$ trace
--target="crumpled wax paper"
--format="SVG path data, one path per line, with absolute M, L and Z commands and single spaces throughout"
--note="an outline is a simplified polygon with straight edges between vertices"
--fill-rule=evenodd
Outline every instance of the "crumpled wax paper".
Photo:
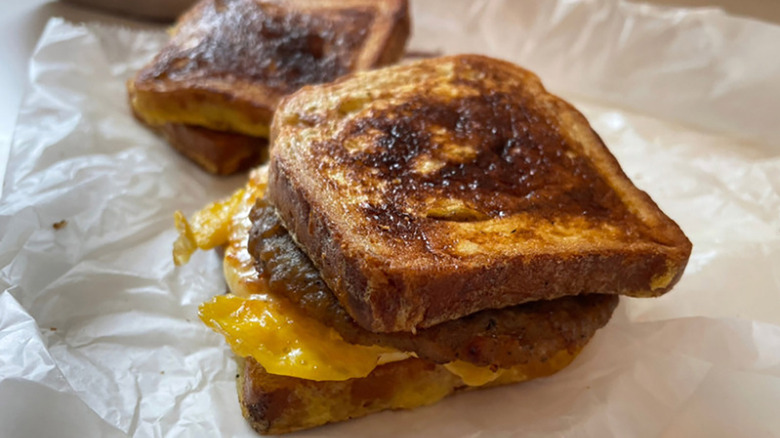
M 486 53 L 511 60 L 537 72 L 550 89 L 570 100 L 582 110 L 639 187 L 647 191 L 689 235 L 695 246 L 685 276 L 672 293 L 654 300 L 623 299 L 613 318 L 570 367 L 550 378 L 452 397 L 433 406 L 408 412 L 390 412 L 302 433 L 307 436 L 399 436 L 493 437 L 508 436 L 768 436 L 780 434 L 780 90 L 779 26 L 728 16 L 716 9 L 668 9 L 615 1 L 429 1 L 415 1 L 413 50 Z M 189 214 L 241 185 L 244 177 L 214 178 L 187 162 L 130 116 L 123 82 L 165 42 L 165 34 L 70 24 L 55 18 L 47 26 L 30 63 L 30 88 L 20 112 L 8 166 L 0 214 L 0 433 L 3 437 L 84 436 L 254 436 L 240 414 L 235 387 L 235 361 L 222 339 L 197 320 L 197 305 L 225 289 L 215 252 L 196 254 L 189 265 L 175 269 L 170 256 L 174 233 L 172 215 L 177 208 Z

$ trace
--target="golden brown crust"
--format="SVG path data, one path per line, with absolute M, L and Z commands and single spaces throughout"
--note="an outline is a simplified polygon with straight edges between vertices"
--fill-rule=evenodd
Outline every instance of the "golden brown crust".
M 692 246 L 678 226 L 629 180 L 583 116 L 562 99 L 547 93 L 535 75 L 512 64 L 480 56 L 461 55 L 357 74 L 326 85 L 305 88 L 282 101 L 271 128 L 274 147 L 270 165 L 268 195 L 285 224 L 352 317 L 370 331 L 412 331 L 489 308 L 499 308 L 531 301 L 587 293 L 657 296 L 669 290 L 681 276 Z
M 305 84 L 327 82 L 349 72 L 366 69 L 392 62 L 400 58 L 409 32 L 408 8 L 406 0 L 285 1 L 237 0 L 203 0 L 179 19 L 169 43 L 134 79 L 132 105 L 147 124 L 182 123 L 257 136 L 267 136 L 272 113 L 281 97 Z
M 373 67 L 378 67 L 391 65 L 402 59 L 405 53 L 406 44 L 411 32 L 411 20 L 407 1 L 399 2 L 395 9 L 394 16 L 391 20 L 394 24 L 389 36 L 385 39 L 382 49 L 377 51 L 377 57 Z
M 239 400 L 243 414 L 255 430 L 262 434 L 281 434 L 347 420 L 390 409 L 409 409 L 434 403 L 445 397 L 461 391 L 480 388 L 465 385 L 461 379 L 442 366 L 416 358 L 412 358 L 379 366 L 368 377 L 343 381 L 313 381 L 269 374 L 251 358 L 240 359 L 238 384 Z M 577 356 L 564 351 L 547 361 L 530 363 L 514 368 L 482 387 L 493 387 L 548 376 L 567 366 Z

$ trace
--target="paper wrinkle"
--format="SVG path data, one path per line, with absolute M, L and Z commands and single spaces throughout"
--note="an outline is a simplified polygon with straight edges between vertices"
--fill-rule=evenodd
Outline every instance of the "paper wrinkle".
M 46 346 L 38 333 L 39 331 L 35 322 L 8 292 L 3 292 L 0 297 L 0 350 L 5 353 L 0 362 L 0 376 L 16 376 L 23 375 L 28 376 L 33 380 L 50 382 L 53 388 L 60 391 L 68 389 L 67 383 L 46 350 Z
M 413 2 L 416 43 L 426 49 L 454 48 L 453 52 L 476 52 L 494 55 L 519 63 L 540 75 L 548 87 L 556 91 L 577 92 L 598 100 L 665 119 L 674 119 L 715 131 L 776 145 L 780 143 L 780 132 L 773 126 L 780 111 L 780 91 L 776 85 L 780 72 L 776 53 L 771 52 L 780 39 L 780 27 L 750 19 L 732 17 L 715 8 L 673 9 L 616 0 L 564 1 L 533 0 L 520 2 L 505 1 L 477 2 L 487 5 L 474 15 L 469 15 L 468 2 L 449 2 L 434 15 L 424 13 L 445 2 Z M 441 31 L 436 25 L 445 21 L 463 24 L 454 33 Z
M 611 0 L 558 1 L 413 2 L 414 50 L 442 49 L 445 53 L 479 52 L 512 60 L 538 73 L 546 85 L 577 105 L 617 157 L 627 174 L 681 225 L 695 245 L 685 276 L 672 294 L 653 300 L 623 300 L 612 320 L 569 368 L 550 378 L 519 385 L 459 395 L 427 408 L 383 414 L 310 431 L 305 436 L 417 436 L 488 437 L 529 436 L 769 436 L 780 429 L 780 310 L 773 304 L 780 302 L 780 135 L 775 120 L 780 111 L 780 60 L 773 51 L 780 38 L 779 27 L 727 15 L 714 9 L 666 9 Z M 162 32 L 141 32 L 98 26 L 78 26 L 56 19 L 49 21 L 30 63 L 31 87 L 20 110 L 0 205 L 0 366 L 0 419 L 4 436 L 72 435 L 77 436 L 255 436 L 240 414 L 235 387 L 236 363 L 222 339 L 197 320 L 197 304 L 225 290 L 219 258 L 214 252 L 195 254 L 188 266 L 174 268 L 170 255 L 175 233 L 171 214 L 178 209 L 188 214 L 238 188 L 246 177 L 216 178 L 199 171 L 132 118 L 125 97 L 125 81 L 150 58 L 168 37 Z M 66 220 L 59 230 L 51 225 Z

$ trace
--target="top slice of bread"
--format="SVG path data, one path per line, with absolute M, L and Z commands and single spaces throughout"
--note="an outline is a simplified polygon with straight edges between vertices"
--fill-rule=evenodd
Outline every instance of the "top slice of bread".
M 289 231 L 321 272 L 323 278 L 355 320 L 363 327 L 377 332 L 412 331 L 488 308 L 499 308 L 529 301 L 585 293 L 620 294 L 637 297 L 659 296 L 669 290 L 681 277 L 692 246 L 678 226 L 642 191 L 634 186 L 583 115 L 563 100 L 547 92 L 534 74 L 507 62 L 474 55 L 460 55 L 354 74 L 330 84 L 309 86 L 284 99 L 274 117 L 268 195 Z
M 128 86 L 134 111 L 147 123 L 154 126 L 170 123 L 186 124 L 262 137 L 267 137 L 272 114 L 280 99 L 303 85 L 331 81 L 344 74 L 388 64 L 400 58 L 409 34 L 409 18 L 407 0 L 203 0 L 182 16 L 173 30 L 171 40 L 153 60 L 138 73 Z

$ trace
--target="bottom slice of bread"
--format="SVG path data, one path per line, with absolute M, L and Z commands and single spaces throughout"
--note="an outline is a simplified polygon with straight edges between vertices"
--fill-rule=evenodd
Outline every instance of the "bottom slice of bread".
M 208 172 L 217 175 L 228 175 L 249 169 L 268 160 L 268 139 L 233 132 L 221 131 L 199 126 L 179 123 L 168 123 L 161 125 L 149 125 L 141 115 L 136 112 L 133 107 L 132 115 L 139 121 L 162 136 L 173 148 Z M 129 94 L 132 102 L 133 91 Z
M 411 358 L 378 366 L 368 377 L 351 379 L 344 381 L 315 381 L 270 374 L 252 358 L 239 359 L 238 395 L 243 414 L 255 430 L 263 434 L 280 434 L 360 417 L 388 409 L 409 409 L 435 403 L 445 397 L 461 391 L 510 384 L 550 375 L 569 365 L 578 353 L 562 350 L 550 360 L 531 362 L 506 369 L 494 380 L 482 386 L 468 386 L 456 375 L 450 372 L 443 366 L 416 358 Z
M 268 141 L 264 138 L 254 137 L 236 133 L 218 131 L 207 128 L 190 125 L 169 123 L 156 128 L 173 148 L 211 173 L 221 175 L 227 175 L 248 169 L 266 160 L 268 156 Z

